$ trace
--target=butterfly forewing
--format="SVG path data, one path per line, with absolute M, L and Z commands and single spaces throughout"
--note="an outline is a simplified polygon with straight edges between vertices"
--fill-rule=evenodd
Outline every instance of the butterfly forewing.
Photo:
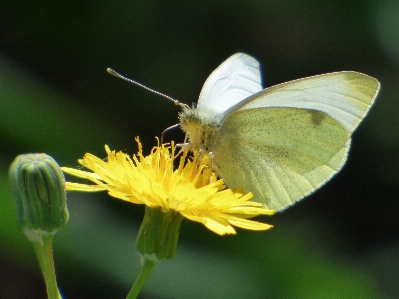
M 335 119 L 349 132 L 353 132 L 369 110 L 375 99 L 380 88 L 379 82 L 375 79 L 371 77 L 360 73 L 352 72 L 337 72 L 300 79 L 277 85 L 264 90 L 243 101 L 241 106 L 235 110 L 241 110 L 264 107 L 287 107 L 309 109 L 317 110 L 326 113 Z M 230 111 L 226 113 L 233 113 L 236 111 Z

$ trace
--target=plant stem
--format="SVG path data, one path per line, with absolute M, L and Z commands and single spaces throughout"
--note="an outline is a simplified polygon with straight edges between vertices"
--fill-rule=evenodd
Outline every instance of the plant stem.
M 53 255 L 52 243 L 53 237 L 52 233 L 47 235 L 43 235 L 39 240 L 41 241 L 33 242 L 36 253 L 42 273 L 43 277 L 45 281 L 47 291 L 47 295 L 49 299 L 58 299 L 62 298 L 59 292 L 56 279 Z
M 138 277 L 137 278 L 127 296 L 126 299 L 136 299 L 139 293 L 147 279 L 151 272 L 156 262 L 148 259 L 142 258 L 144 259 L 142 267 Z

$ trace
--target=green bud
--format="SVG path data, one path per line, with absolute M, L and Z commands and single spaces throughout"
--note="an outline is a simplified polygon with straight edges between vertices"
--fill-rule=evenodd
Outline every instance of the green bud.
M 44 234 L 53 234 L 59 229 L 65 226 L 69 217 L 66 201 L 65 178 L 59 166 L 53 158 L 45 154 L 26 154 L 17 156 L 10 167 L 10 179 L 14 195 L 17 205 L 18 221 L 24 229 L 25 233 L 31 241 Z
M 173 258 L 175 254 L 181 225 L 183 218 L 179 213 L 173 210 L 170 210 L 166 212 L 162 212 L 160 208 L 150 208 L 146 206 L 144 218 L 139 231 L 136 242 L 136 247 L 139 252 L 145 259 L 155 261 L 168 260 Z

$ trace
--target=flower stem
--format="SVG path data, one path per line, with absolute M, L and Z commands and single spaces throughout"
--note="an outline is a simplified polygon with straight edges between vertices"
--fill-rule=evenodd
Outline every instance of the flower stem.
M 56 279 L 53 255 L 52 245 L 53 235 L 51 234 L 41 236 L 38 241 L 33 242 L 36 253 L 42 273 L 43 277 L 45 281 L 47 291 L 47 295 L 49 299 L 58 299 L 62 298 L 59 292 Z
M 143 286 L 151 272 L 156 262 L 148 259 L 142 258 L 144 259 L 142 267 L 138 277 L 137 278 L 127 296 L 126 299 L 133 299 L 137 298 L 138 295 Z

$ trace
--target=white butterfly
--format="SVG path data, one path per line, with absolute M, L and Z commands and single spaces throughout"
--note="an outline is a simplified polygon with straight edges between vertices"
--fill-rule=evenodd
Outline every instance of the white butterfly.
M 372 106 L 380 88 L 380 84 L 376 79 L 360 73 L 348 71 L 325 74 L 296 80 L 281 84 L 262 90 L 260 64 L 252 57 L 242 53 L 237 53 L 226 60 L 209 76 L 203 87 L 196 107 L 192 109 L 183 104 L 183 111 L 179 113 L 180 125 L 185 133 L 190 147 L 213 154 L 213 163 L 229 188 L 243 186 L 245 191 L 254 193 L 254 200 L 264 203 L 266 207 L 279 211 L 284 209 L 321 187 L 341 169 L 346 161 L 351 141 L 351 135 Z

